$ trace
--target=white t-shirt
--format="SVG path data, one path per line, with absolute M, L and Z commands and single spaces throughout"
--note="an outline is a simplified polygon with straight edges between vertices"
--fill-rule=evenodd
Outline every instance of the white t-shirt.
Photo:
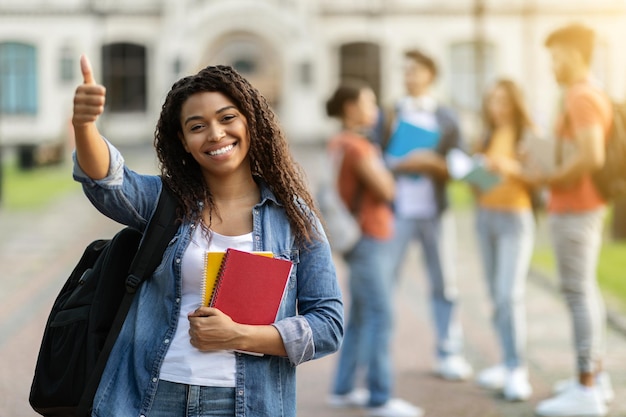
M 402 175 L 397 178 L 396 185 L 395 212 L 402 218 L 429 218 L 434 217 L 437 213 L 437 206 L 435 196 L 435 186 L 433 182 L 429 177 L 421 175 L 417 176 L 406 175 Z M 435 115 L 437 104 L 433 98 L 428 96 L 418 98 L 406 97 L 399 102 L 399 112 L 397 118 L 426 130 L 434 132 L 439 132 L 439 127 Z
M 245 251 L 253 251 L 252 233 L 239 236 L 224 236 L 211 231 L 211 237 L 210 241 L 201 227 L 195 227 L 190 244 L 183 255 L 181 266 L 182 278 L 182 291 L 181 308 L 176 331 L 160 371 L 160 379 L 172 382 L 192 385 L 222 387 L 235 387 L 235 375 L 236 371 L 235 356 L 232 351 L 201 352 L 190 344 L 188 314 L 198 308 L 202 302 L 202 282 L 206 252 L 222 252 L 229 248 L 233 248 Z

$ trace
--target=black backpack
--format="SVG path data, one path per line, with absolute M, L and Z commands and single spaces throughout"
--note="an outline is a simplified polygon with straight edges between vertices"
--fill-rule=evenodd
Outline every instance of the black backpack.
M 30 392 L 29 401 L 33 409 L 43 416 L 84 417 L 90 415 L 94 397 L 108 358 L 133 300 L 134 294 L 144 280 L 149 278 L 161 261 L 165 249 L 177 230 L 175 198 L 164 184 L 155 212 L 146 229 L 143 241 L 141 232 L 127 226 L 109 240 L 97 240 L 88 245 L 79 261 L 55 300 L 44 331 Z
M 612 200 L 620 196 L 626 196 L 626 102 L 622 103 L 612 102 L 613 114 L 613 118 L 609 134 L 606 145 L 605 160 L 603 167 L 592 173 L 592 178 L 597 189 L 606 200 Z

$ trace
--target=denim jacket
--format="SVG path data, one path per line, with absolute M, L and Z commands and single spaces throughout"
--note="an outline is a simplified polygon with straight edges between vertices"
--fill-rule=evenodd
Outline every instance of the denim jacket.
M 296 395 L 295 368 L 298 364 L 335 352 L 339 347 L 343 334 L 343 304 L 329 245 L 326 239 L 316 240 L 306 246 L 296 246 L 284 209 L 267 186 L 260 182 L 261 200 L 253 209 L 253 250 L 272 251 L 276 257 L 293 261 L 294 267 L 274 326 L 280 333 L 288 355 L 284 357 L 236 354 L 236 416 L 272 417 L 296 415 Z M 184 221 L 166 249 L 162 261 L 150 279 L 145 282 L 137 293 L 109 359 L 94 400 L 92 415 L 99 417 L 128 417 L 149 416 L 157 387 L 160 368 L 177 325 L 181 296 L 181 258 L 190 241 L 194 225 Z M 85 194 L 98 210 L 115 221 L 143 230 L 154 211 L 162 185 L 160 177 L 135 173 L 126 167 L 119 151 L 109 144 L 111 163 L 108 176 L 101 180 L 91 180 L 83 173 L 75 159 L 74 178 L 82 183 Z

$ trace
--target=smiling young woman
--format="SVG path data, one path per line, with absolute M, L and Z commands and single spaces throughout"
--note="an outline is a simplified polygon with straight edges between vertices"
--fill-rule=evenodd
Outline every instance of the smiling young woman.
M 180 226 L 152 277 L 141 288 L 107 364 L 93 404 L 94 415 L 182 416 L 200 408 L 202 416 L 295 416 L 295 367 L 299 364 L 337 351 L 343 335 L 343 305 L 330 250 L 309 191 L 300 170 L 288 150 L 287 142 L 265 98 L 230 66 L 211 66 L 176 82 L 166 97 L 156 129 L 154 143 L 160 162 L 161 176 L 142 175 L 127 168 L 119 151 L 99 134 L 94 124 L 104 107 L 105 89 L 95 83 L 87 59 L 80 60 L 85 82 L 76 89 L 73 120 L 76 133 L 75 178 L 84 184 L 85 193 L 98 209 L 118 222 L 143 230 L 152 215 L 165 181 L 179 200 Z M 270 251 L 274 257 L 291 261 L 293 266 L 275 323 L 266 326 L 238 324 L 220 310 L 202 305 L 202 281 L 206 254 L 231 248 L 248 251 Z M 263 279 L 263 271 L 258 271 L 258 279 Z
M 194 158 L 200 165 L 207 181 L 211 180 L 213 173 L 222 176 L 227 173 L 232 173 L 228 169 L 239 169 L 249 176 L 250 172 L 248 153 L 250 146 L 250 141 L 246 119 L 229 98 L 218 92 L 202 92 L 190 96 L 181 109 L 181 121 L 182 127 L 181 140 L 186 151 L 192 154 Z

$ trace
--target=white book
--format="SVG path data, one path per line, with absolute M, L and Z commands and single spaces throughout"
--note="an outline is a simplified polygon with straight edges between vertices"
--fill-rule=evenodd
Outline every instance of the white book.
M 482 158 L 478 156 L 471 156 L 458 148 L 454 148 L 448 152 L 446 159 L 449 174 L 453 179 L 463 181 L 476 186 L 483 191 L 487 191 L 502 181 L 501 176 L 487 169 Z

